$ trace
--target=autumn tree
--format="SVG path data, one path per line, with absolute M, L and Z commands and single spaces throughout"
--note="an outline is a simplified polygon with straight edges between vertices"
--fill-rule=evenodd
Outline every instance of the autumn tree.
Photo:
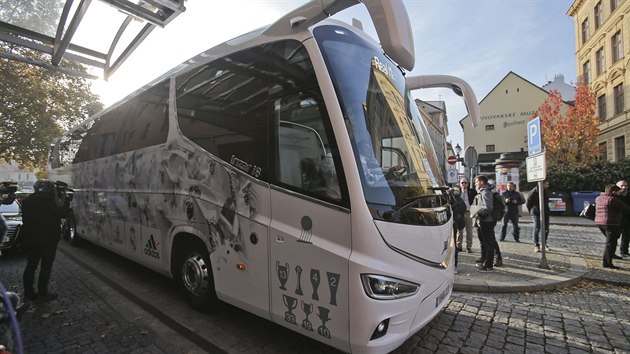
M 593 163 L 599 155 L 597 140 L 599 132 L 599 120 L 595 114 L 596 100 L 595 95 L 592 91 L 584 82 L 580 82 L 577 86 L 573 105 L 571 105 L 563 112 L 563 103 L 561 95 L 556 91 L 552 91 L 542 104 L 538 108 L 536 115 L 540 116 L 543 144 L 546 149 L 546 158 L 549 165 L 559 164 L 582 165 Z
M 16 61 L 0 58 L 0 162 L 16 161 L 22 168 L 43 168 L 46 164 L 48 151 L 54 138 L 70 127 L 102 109 L 102 105 L 98 97 L 91 92 L 91 85 L 87 79 L 69 75 Z M 0 5 L 0 11 L 11 23 L 18 24 L 27 28 L 35 28 L 43 33 L 54 36 L 56 24 L 63 2 L 52 0 L 24 0 L 19 2 L 6 2 Z M 1 42 L 0 51 L 42 62 L 50 62 L 49 55 Z M 62 61 L 61 66 L 85 72 L 85 68 L 80 65 Z

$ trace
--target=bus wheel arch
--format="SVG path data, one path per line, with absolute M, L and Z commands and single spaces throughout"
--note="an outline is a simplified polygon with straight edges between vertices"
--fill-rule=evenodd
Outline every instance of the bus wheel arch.
M 219 306 L 219 301 L 216 293 L 211 263 L 208 250 L 204 242 L 195 236 L 188 234 L 181 234 L 176 237 L 172 249 L 172 255 L 171 270 L 173 277 L 181 291 L 183 292 L 188 303 L 194 308 L 202 312 L 210 312 L 216 310 Z

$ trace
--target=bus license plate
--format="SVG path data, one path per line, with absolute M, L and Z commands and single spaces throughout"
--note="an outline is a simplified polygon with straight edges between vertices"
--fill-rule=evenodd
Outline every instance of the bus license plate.
M 436 308 L 441 304 L 448 295 L 450 293 L 451 285 L 450 285 L 444 289 L 436 298 Z

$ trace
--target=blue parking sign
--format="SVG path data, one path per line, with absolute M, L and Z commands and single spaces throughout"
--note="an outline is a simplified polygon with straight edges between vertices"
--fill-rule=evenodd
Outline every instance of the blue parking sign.
M 528 156 L 538 154 L 542 152 L 542 142 L 540 121 L 540 117 L 537 117 L 527 123 L 527 128 L 528 150 Z

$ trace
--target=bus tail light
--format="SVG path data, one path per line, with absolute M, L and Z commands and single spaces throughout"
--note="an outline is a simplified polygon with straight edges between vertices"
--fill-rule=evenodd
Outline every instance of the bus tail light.
M 362 274 L 361 277 L 363 286 L 366 293 L 369 297 L 379 300 L 387 300 L 398 299 L 411 296 L 417 293 L 420 287 L 419 285 L 408 282 L 398 279 L 380 275 L 366 274 Z

